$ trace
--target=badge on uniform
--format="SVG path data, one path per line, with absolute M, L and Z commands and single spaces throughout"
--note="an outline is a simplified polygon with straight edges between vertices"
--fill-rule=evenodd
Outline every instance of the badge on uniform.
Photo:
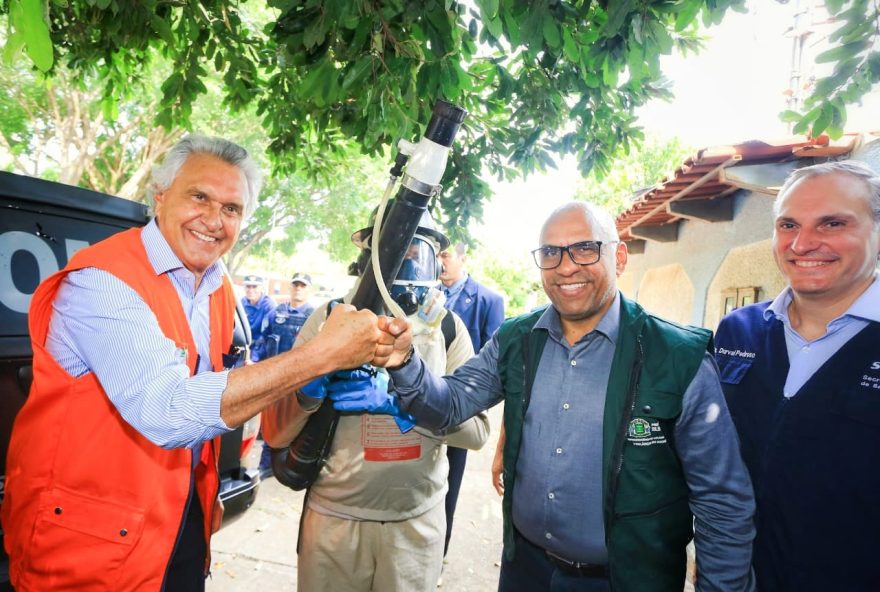
M 183 346 L 184 347 L 179 347 L 175 348 L 174 354 L 174 358 L 178 363 L 187 364 L 188 356 L 188 352 L 187 347 Z
M 628 441 L 637 446 L 649 446 L 657 444 L 665 444 L 667 440 L 662 432 L 660 423 L 656 421 L 652 422 L 642 418 L 636 418 L 630 421 L 628 429 Z

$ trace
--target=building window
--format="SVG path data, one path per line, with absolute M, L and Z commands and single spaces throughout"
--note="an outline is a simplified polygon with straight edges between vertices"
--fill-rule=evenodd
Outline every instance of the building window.
M 733 288 L 722 291 L 722 304 L 723 316 L 735 309 L 755 303 L 758 299 L 758 294 L 759 288 L 755 287 L 746 287 L 742 288 Z

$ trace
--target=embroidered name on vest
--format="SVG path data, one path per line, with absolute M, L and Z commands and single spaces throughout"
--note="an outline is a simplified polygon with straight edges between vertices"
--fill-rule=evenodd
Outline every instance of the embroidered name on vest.
M 757 355 L 753 352 L 749 352 L 738 349 L 734 350 L 730 350 L 722 347 L 716 347 L 716 354 L 723 355 L 745 358 L 750 359 L 754 359 Z

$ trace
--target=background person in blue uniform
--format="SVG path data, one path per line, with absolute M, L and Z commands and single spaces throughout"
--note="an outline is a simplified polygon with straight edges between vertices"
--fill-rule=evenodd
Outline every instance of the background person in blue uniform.
M 489 341 L 504 319 L 504 302 L 500 295 L 479 283 L 465 271 L 466 253 L 466 245 L 459 243 L 439 253 L 439 258 L 442 265 L 440 276 L 441 287 L 446 297 L 445 307 L 458 315 L 467 327 L 475 353 L 479 352 L 485 343 Z M 446 497 L 446 509 L 447 527 L 444 555 L 448 550 L 453 524 L 453 520 L 467 459 L 467 449 L 450 446 L 446 449 L 449 464 L 448 491 Z
M 740 436 L 743 455 L 754 484 L 757 504 L 754 566 L 760 591 L 862 591 L 879 589 L 880 565 L 876 559 L 880 528 L 880 316 L 880 282 L 876 281 L 880 236 L 880 176 L 865 165 L 851 161 L 819 164 L 792 172 L 775 201 L 774 258 L 790 285 L 772 301 L 737 309 L 721 320 L 716 339 L 716 354 L 727 402 Z
M 262 328 L 264 319 L 275 310 L 276 304 L 269 296 L 263 293 L 263 278 L 256 275 L 246 275 L 243 279 L 245 290 L 245 296 L 241 301 L 247 316 L 250 327 L 252 339 L 251 346 L 251 361 L 259 361 L 262 349 Z
M 260 355 L 262 359 L 270 358 L 278 354 L 291 350 L 304 323 L 314 310 L 314 306 L 308 303 L 311 292 L 312 281 L 310 275 L 305 273 L 295 273 L 291 280 L 289 303 L 283 303 L 277 306 L 274 311 L 265 317 L 261 328 L 263 339 Z M 260 473 L 262 480 L 273 476 L 271 465 L 271 449 L 264 441 L 259 466 Z
M 310 275 L 303 273 L 297 273 L 292 277 L 290 291 L 290 301 L 277 306 L 272 314 L 268 315 L 263 322 L 262 329 L 264 344 L 264 356 L 268 358 L 291 349 L 302 326 L 315 308 L 307 302 L 311 292 L 312 281 Z

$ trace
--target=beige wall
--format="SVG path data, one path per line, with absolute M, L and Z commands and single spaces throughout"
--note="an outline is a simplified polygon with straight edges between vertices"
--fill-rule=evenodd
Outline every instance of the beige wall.
M 638 292 L 638 302 L 650 312 L 671 321 L 686 324 L 691 322 L 694 299 L 694 287 L 684 268 L 681 264 L 675 263 L 647 270 L 642 279 Z
M 778 270 L 772 255 L 771 238 L 731 249 L 721 264 L 708 289 L 704 322 L 704 326 L 714 330 L 717 326 L 722 314 L 723 298 L 724 291 L 728 289 L 754 287 L 758 288 L 757 301 L 773 299 L 787 284 L 784 278 Z

